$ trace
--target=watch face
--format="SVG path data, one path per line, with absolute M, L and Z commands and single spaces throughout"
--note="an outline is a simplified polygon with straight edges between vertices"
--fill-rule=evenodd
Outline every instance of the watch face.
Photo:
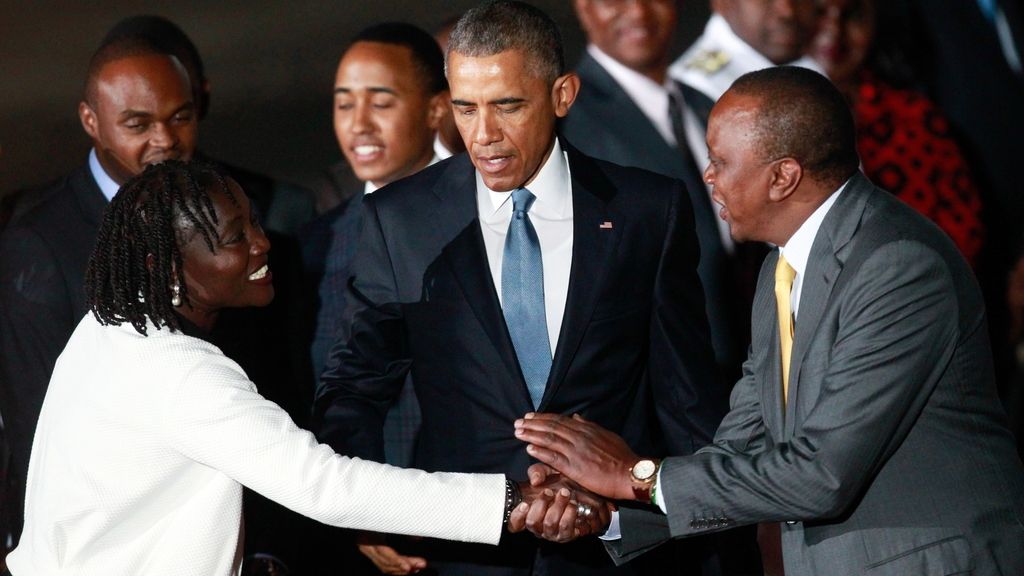
M 632 471 L 634 477 L 640 480 L 645 480 L 653 476 L 656 470 L 656 465 L 653 461 L 644 459 L 646 460 L 641 460 L 634 465 Z

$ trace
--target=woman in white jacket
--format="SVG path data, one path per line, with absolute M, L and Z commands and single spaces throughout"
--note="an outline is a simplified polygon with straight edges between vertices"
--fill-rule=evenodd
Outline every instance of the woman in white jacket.
M 607 508 L 581 493 L 544 491 L 507 480 L 500 475 L 430 474 L 337 455 L 294 424 L 281 408 L 261 396 L 241 368 L 205 339 L 222 308 L 267 305 L 274 296 L 268 261 L 269 244 L 241 188 L 209 164 L 168 162 L 153 166 L 124 185 L 108 208 L 86 276 L 86 292 L 92 313 L 82 319 L 55 366 L 36 431 L 28 474 L 24 531 L 18 547 L 7 558 L 14 576 L 60 574 L 237 574 L 242 556 L 240 532 L 243 485 L 300 513 L 334 526 L 496 544 L 506 521 L 510 530 L 522 530 L 527 514 L 559 519 L 554 539 L 567 539 L 594 531 L 607 523 Z M 596 511 L 586 522 L 576 522 L 577 514 Z M 521 493 L 534 507 L 518 506 Z

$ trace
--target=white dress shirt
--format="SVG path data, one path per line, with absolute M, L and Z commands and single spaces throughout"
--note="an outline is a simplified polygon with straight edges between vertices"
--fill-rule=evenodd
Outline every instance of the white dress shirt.
M 780 253 L 796 272 L 791 291 L 791 309 L 795 320 L 798 315 L 799 305 L 803 282 L 811 249 L 821 224 L 839 195 L 846 188 L 846 182 L 840 188 L 831 194 L 803 223 L 784 245 L 779 247 Z
M 88 162 L 91 174 L 101 191 L 108 201 L 111 201 L 119 189 L 119 185 L 107 174 L 99 162 L 95 148 L 90 151 Z
M 6 558 L 13 576 L 168 575 L 226 576 L 240 571 L 243 485 L 295 511 L 327 524 L 390 533 L 403 533 L 496 544 L 501 536 L 505 481 L 501 475 L 434 474 L 341 456 L 295 425 L 282 408 L 260 396 L 241 368 L 209 342 L 148 324 L 148 336 L 142 336 L 129 324 L 103 326 L 89 313 L 77 327 L 55 366 L 36 429 L 28 472 L 24 530 L 18 547 Z
M 746 73 L 776 65 L 735 34 L 727 22 L 720 14 L 714 13 L 710 18 L 701 36 L 670 67 L 669 71 L 672 76 L 707 94 L 711 99 L 717 101 L 736 79 Z M 787 64 L 806 68 L 823 73 L 819 64 L 809 57 L 804 56 Z M 721 63 L 708 68 L 701 63 L 717 61 Z
M 536 198 L 528 213 L 539 240 L 542 258 L 546 320 L 552 357 L 557 344 L 566 303 L 572 257 L 573 235 L 573 210 L 570 175 L 567 157 L 556 139 L 552 150 L 535 178 L 526 187 Z M 512 214 L 511 192 L 496 192 L 488 189 L 478 171 L 476 176 L 477 204 L 480 224 L 492 278 L 500 301 L 502 297 L 501 275 L 505 240 Z

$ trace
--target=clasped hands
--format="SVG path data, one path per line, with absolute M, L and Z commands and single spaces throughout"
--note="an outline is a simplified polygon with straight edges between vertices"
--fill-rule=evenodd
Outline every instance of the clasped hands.
M 634 496 L 629 471 L 633 464 L 640 459 L 619 436 L 576 415 L 568 417 L 555 414 L 531 413 L 515 422 L 515 436 L 528 443 L 527 452 L 539 461 L 528 469 L 529 487 L 523 487 L 524 502 L 515 509 L 509 519 L 508 529 L 513 532 L 527 529 L 539 537 L 558 542 L 565 542 L 581 536 L 605 533 L 614 507 L 613 500 L 631 500 Z

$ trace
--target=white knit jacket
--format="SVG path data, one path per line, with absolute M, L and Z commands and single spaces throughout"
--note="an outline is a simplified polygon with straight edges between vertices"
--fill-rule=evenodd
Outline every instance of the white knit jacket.
M 230 575 L 240 570 L 242 484 L 304 515 L 334 526 L 496 544 L 500 537 L 504 502 L 504 479 L 501 475 L 433 474 L 340 456 L 295 425 L 282 408 L 260 396 L 241 368 L 216 347 L 200 339 L 149 326 L 147 338 L 128 325 L 102 326 L 89 314 L 80 322 L 56 365 L 37 425 L 28 475 L 24 530 L 19 546 L 6 559 L 13 575 Z

